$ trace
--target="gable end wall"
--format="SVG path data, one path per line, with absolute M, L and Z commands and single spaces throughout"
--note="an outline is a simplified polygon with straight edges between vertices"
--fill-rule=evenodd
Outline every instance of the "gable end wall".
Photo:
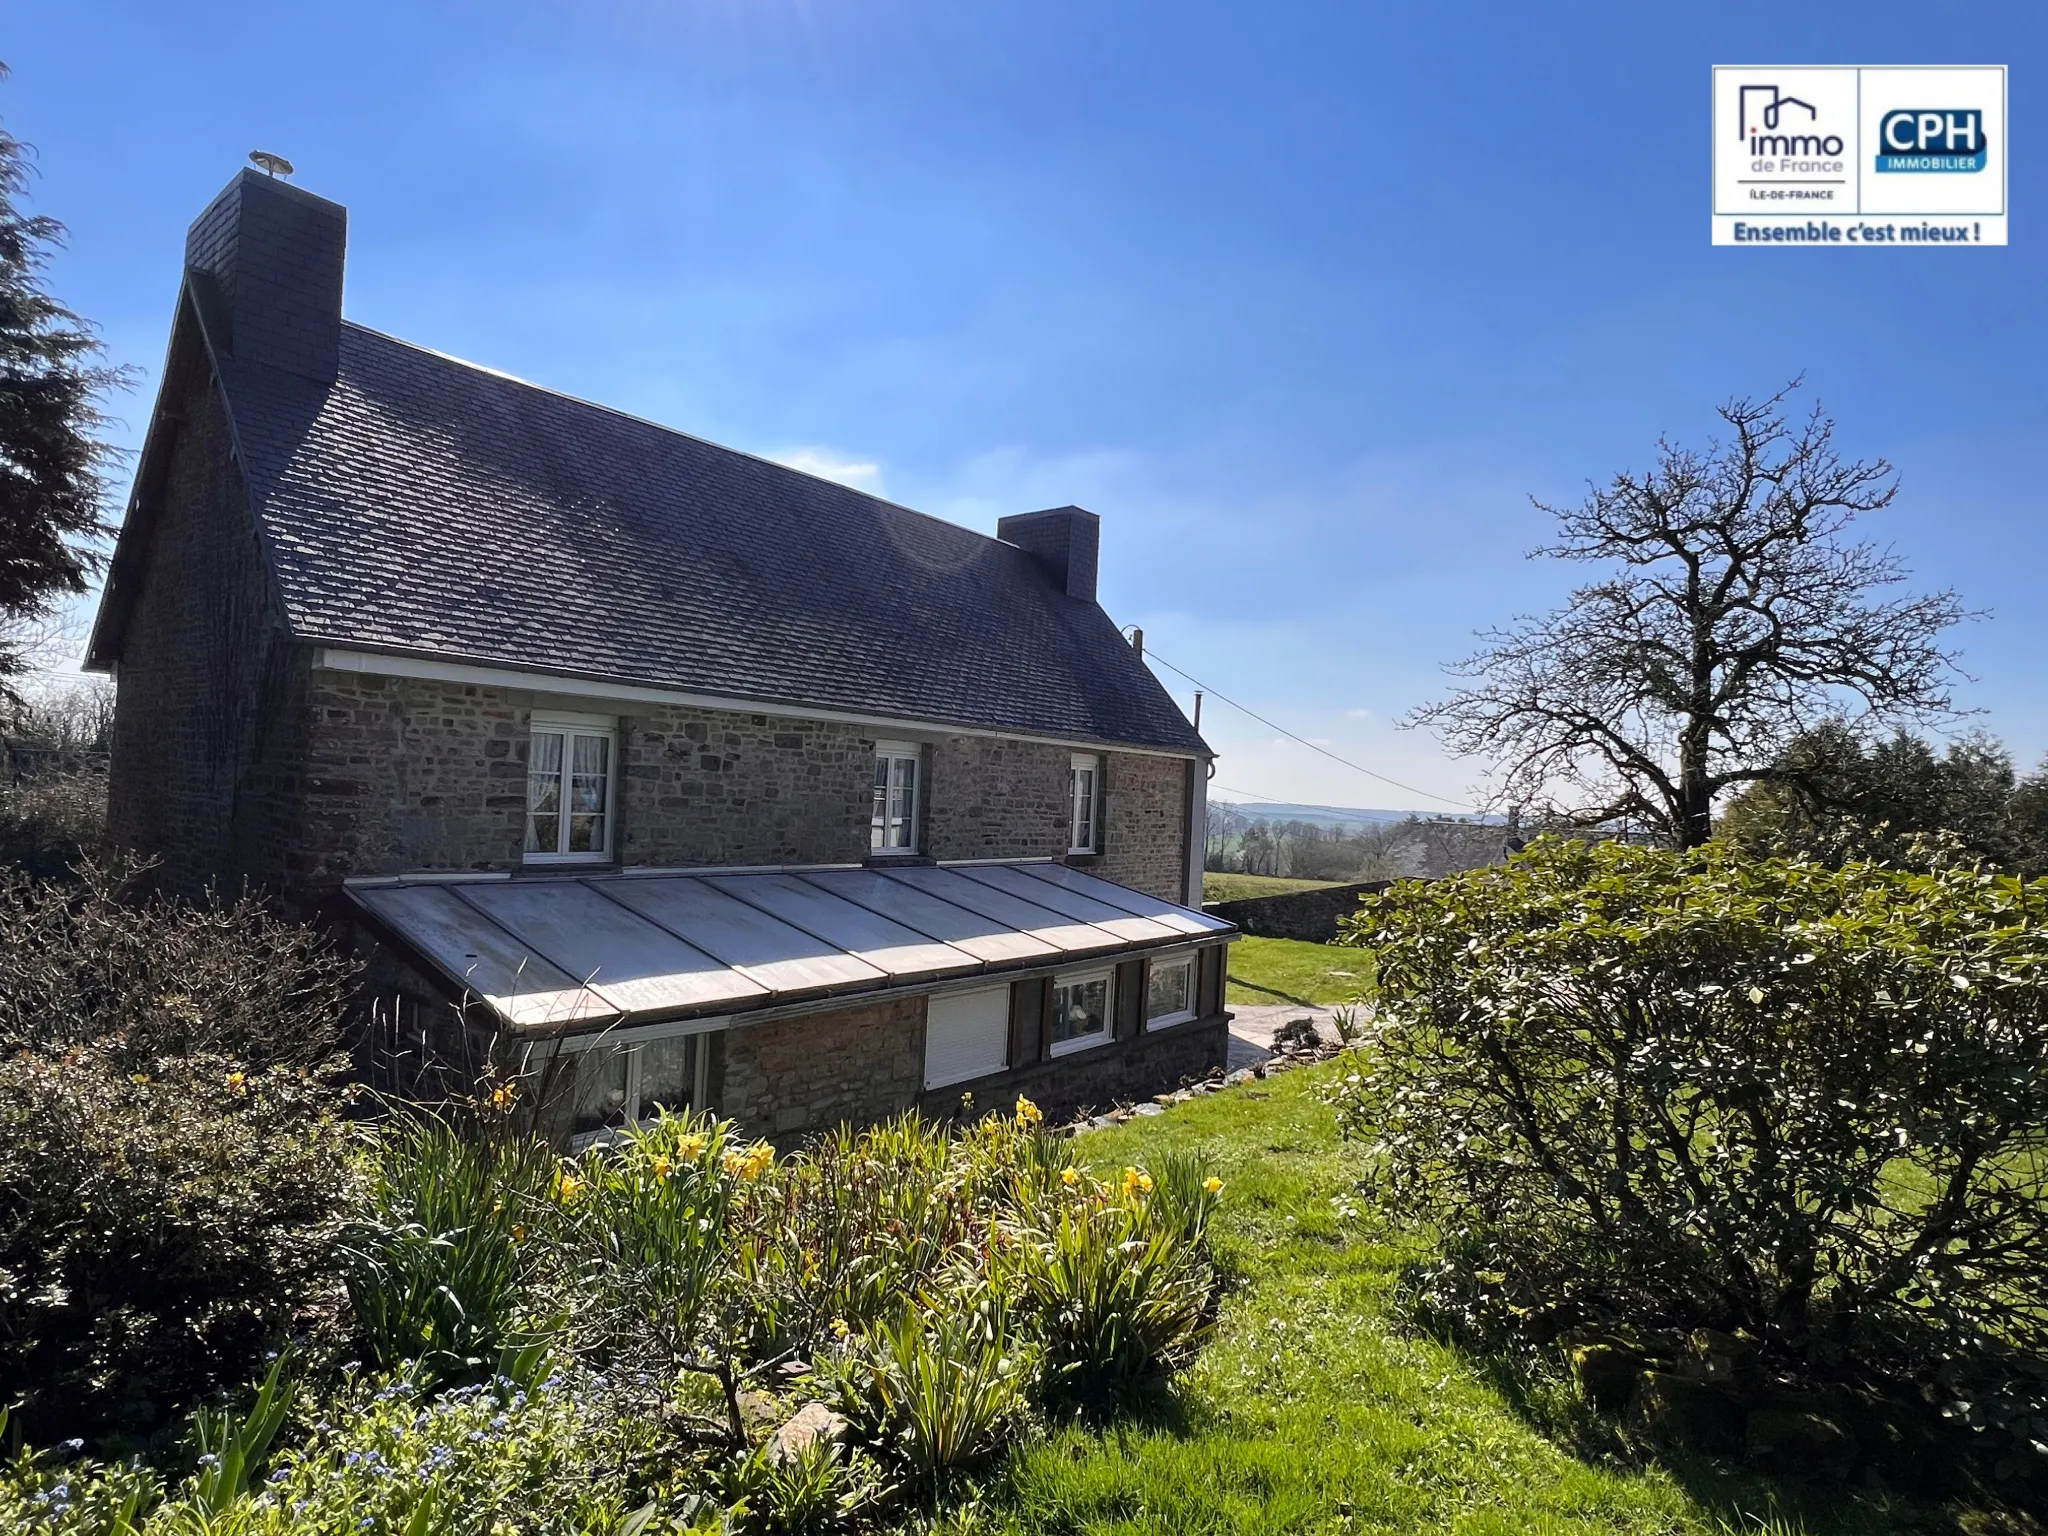
M 156 517 L 123 634 L 116 673 L 116 709 L 109 783 L 109 832 L 116 845 L 161 860 L 160 881 L 170 889 L 194 895 L 211 883 L 232 894 L 248 883 L 275 888 L 284 874 L 284 851 L 297 840 L 296 811 L 306 654 L 290 641 L 267 574 L 231 443 L 225 407 L 203 361 L 189 352 L 175 364 L 164 395 L 169 428 L 177 433 L 156 494 Z

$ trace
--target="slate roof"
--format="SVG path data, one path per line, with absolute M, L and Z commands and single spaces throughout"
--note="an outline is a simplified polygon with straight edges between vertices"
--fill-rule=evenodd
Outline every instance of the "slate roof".
M 293 632 L 304 640 L 913 720 L 1200 754 L 1208 749 L 1097 603 L 1069 598 L 1027 553 L 1001 542 L 867 494 L 343 322 L 338 377 L 331 386 L 222 356 L 216 358 L 252 499 Z

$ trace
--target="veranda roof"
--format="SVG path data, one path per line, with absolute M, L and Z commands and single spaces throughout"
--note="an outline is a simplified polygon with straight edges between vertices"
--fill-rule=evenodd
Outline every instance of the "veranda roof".
M 451 984 L 486 1004 L 514 1029 L 593 1028 L 723 1014 L 1076 960 L 1117 959 L 1130 952 L 1237 933 L 1229 923 L 1057 863 L 1018 862 L 758 871 L 635 872 L 530 878 L 421 876 L 352 882 L 346 893 L 362 911 Z

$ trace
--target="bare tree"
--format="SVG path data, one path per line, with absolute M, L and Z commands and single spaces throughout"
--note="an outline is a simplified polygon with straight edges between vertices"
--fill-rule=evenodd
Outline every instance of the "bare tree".
M 1893 551 L 1846 536 L 1855 517 L 1888 506 L 1897 492 L 1893 469 L 1885 460 L 1844 462 L 1834 449 L 1834 423 L 1817 409 L 1799 425 L 1789 425 L 1784 403 L 1796 382 L 1767 400 L 1734 399 L 1718 411 L 1735 436 L 1696 452 L 1661 439 L 1654 471 L 1622 474 L 1574 508 L 1537 506 L 1558 519 L 1559 539 L 1535 554 L 1612 566 L 1555 613 L 1482 634 L 1483 649 L 1450 669 L 1472 685 L 1414 712 L 1407 723 L 1434 727 L 1451 752 L 1495 763 L 1493 804 L 1522 803 L 1587 826 L 1626 817 L 1645 820 L 1682 848 L 1710 836 L 1715 795 L 1733 786 L 1794 776 L 1780 751 L 1797 733 L 1830 716 L 1852 713 L 1874 722 L 1952 717 L 1955 657 L 1938 643 L 1942 632 L 1968 615 L 1954 592 L 1888 596 L 1907 576 Z

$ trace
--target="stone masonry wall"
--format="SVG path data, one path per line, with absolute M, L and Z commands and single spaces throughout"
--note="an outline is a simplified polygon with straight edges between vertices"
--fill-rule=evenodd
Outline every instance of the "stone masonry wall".
M 1069 777 L 1073 748 L 1038 743 L 957 736 L 941 740 L 929 750 L 925 847 L 933 858 L 1067 857 L 1069 838 Z M 1187 834 L 1186 777 L 1190 764 L 1181 759 L 1115 752 L 1103 754 L 1102 854 L 1068 860 L 1107 879 L 1177 902 L 1183 901 Z
M 522 858 L 529 712 L 504 690 L 470 685 L 319 670 L 310 676 L 305 835 L 290 859 L 294 883 L 313 891 L 353 875 L 420 870 L 500 870 L 516 868 Z
M 1103 854 L 1091 871 L 1107 879 L 1180 904 L 1186 900 L 1188 824 L 1187 777 L 1201 766 L 1187 760 L 1146 755 L 1111 753 L 1105 769 Z
M 248 883 L 274 887 L 283 875 L 284 853 L 295 842 L 304 678 L 303 653 L 290 643 L 264 566 L 239 470 L 233 461 L 225 410 L 196 346 L 180 346 L 165 392 L 166 415 L 177 422 L 162 481 L 145 490 L 154 504 L 155 522 L 116 667 L 116 711 L 109 779 L 109 834 L 116 844 L 159 859 L 162 884 L 189 896 L 211 883 L 231 894 Z
M 305 822 L 289 865 L 298 893 L 310 895 L 348 876 L 419 870 L 506 870 L 521 865 L 530 714 L 538 706 L 607 713 L 601 702 L 556 699 L 533 691 L 344 672 L 313 672 L 306 704 Z M 867 855 L 874 730 L 847 725 L 687 707 L 620 705 L 621 776 L 614 845 L 626 866 L 854 863 Z M 955 735 L 927 744 L 923 848 L 935 859 L 1066 856 L 1069 748 Z M 1179 900 L 1185 863 L 1185 761 L 1111 752 L 1105 769 L 1104 853 L 1075 863 L 1158 896 Z
M 867 1125 L 914 1106 L 923 1086 L 925 997 L 914 996 L 758 1024 L 740 1023 L 726 1034 L 722 1078 L 713 1095 L 720 1113 L 736 1120 L 747 1134 L 784 1139 L 805 1133 L 827 1130 L 843 1122 Z
M 625 723 L 623 857 L 628 865 L 743 865 L 854 862 L 868 852 L 874 737 L 854 726 L 689 708 L 637 705 Z

